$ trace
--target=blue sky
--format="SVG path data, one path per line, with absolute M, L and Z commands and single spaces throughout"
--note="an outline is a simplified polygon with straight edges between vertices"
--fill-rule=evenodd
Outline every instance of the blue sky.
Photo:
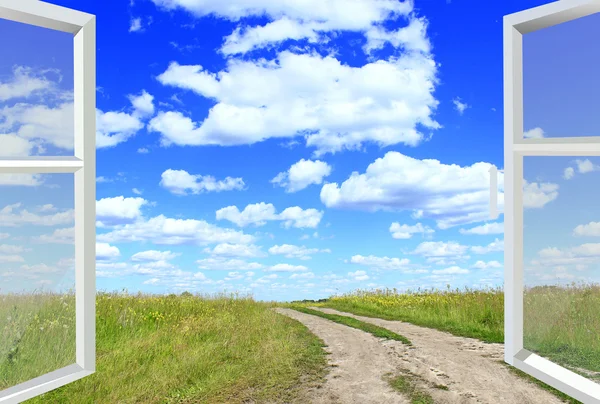
M 223 0 L 140 0 L 105 2 L 55 0 L 55 4 L 97 14 L 97 242 L 97 289 L 156 293 L 240 291 L 265 300 L 315 299 L 353 290 L 387 287 L 398 289 L 501 286 L 503 282 L 503 219 L 489 221 L 489 167 L 503 167 L 502 15 L 546 3 L 535 1 L 485 3 L 470 1 L 364 1 L 328 0 L 271 2 Z M 0 20 L 0 34 L 16 38 L 1 48 L 0 83 L 0 152 L 4 157 L 72 154 L 72 42 L 68 35 Z M 592 280 L 600 258 L 594 186 L 600 161 L 583 156 L 578 158 L 525 158 L 525 280 L 529 284 Z M 63 289 L 73 280 L 72 174 L 0 176 L 0 290 Z M 524 41 L 525 130 L 530 137 L 595 135 L 592 116 L 598 83 L 588 80 L 600 54 L 571 39 L 594 33 L 594 17 L 527 35 Z

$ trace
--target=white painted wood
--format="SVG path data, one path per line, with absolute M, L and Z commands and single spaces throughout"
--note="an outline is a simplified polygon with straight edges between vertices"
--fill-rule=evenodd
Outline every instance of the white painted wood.
M 0 392 L 0 404 L 19 403 L 87 376 L 95 372 L 95 300 L 96 295 L 95 274 L 96 270 L 95 259 L 96 230 L 95 226 L 96 192 L 96 30 L 95 16 L 36 0 L 0 0 L 0 18 L 67 32 L 74 33 L 74 157 L 45 157 L 40 156 L 12 159 L 0 158 L 0 173 L 74 173 L 75 213 L 76 329 L 76 363 L 22 383 Z

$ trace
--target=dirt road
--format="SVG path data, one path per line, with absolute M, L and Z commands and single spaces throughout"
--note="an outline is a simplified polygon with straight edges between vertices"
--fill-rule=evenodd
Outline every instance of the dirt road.
M 562 403 L 563 401 L 532 383 L 513 374 L 498 361 L 503 360 L 503 344 L 487 344 L 475 339 L 459 337 L 447 333 L 402 322 L 363 317 L 328 309 L 312 308 L 327 313 L 348 316 L 386 328 L 408 338 L 414 346 L 407 346 L 397 341 L 379 339 L 365 332 L 310 315 L 287 309 L 276 310 L 303 323 L 328 346 L 330 364 L 334 366 L 322 388 L 311 392 L 313 403 L 366 403 L 410 403 L 408 398 L 390 388 L 385 375 L 390 373 L 410 375 L 420 390 L 427 392 L 433 398 L 435 403 L 546 404 Z

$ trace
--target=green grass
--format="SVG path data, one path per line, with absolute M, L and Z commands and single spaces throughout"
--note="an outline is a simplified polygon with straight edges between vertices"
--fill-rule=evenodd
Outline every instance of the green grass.
M 98 293 L 97 298 L 97 371 L 92 375 L 28 401 L 32 403 L 191 403 L 302 402 L 302 391 L 299 387 L 321 382 L 326 371 L 326 357 L 322 342 L 298 322 L 271 311 L 273 304 L 259 303 L 247 297 L 225 296 L 206 297 L 187 295 L 156 296 Z M 72 295 L 62 296 L 46 294 L 33 296 L 0 295 L 0 327 L 10 338 L 0 340 L 0 390 L 52 370 L 74 363 L 74 303 Z M 51 345 L 61 347 L 58 351 L 50 350 Z
M 433 398 L 427 393 L 419 389 L 416 385 L 414 378 L 407 375 L 401 374 L 389 379 L 390 386 L 410 399 L 411 404 L 434 404 Z
M 290 305 L 289 308 L 308 314 L 318 316 L 332 321 L 341 324 L 367 332 L 379 338 L 382 338 L 399 341 L 408 345 L 412 345 L 412 343 L 405 337 L 391 331 L 387 329 L 346 316 L 324 313 L 320 311 L 314 310 L 298 305 Z
M 500 288 L 484 290 L 430 290 L 411 292 L 401 294 L 394 290 L 358 291 L 341 296 L 331 298 L 324 302 L 314 303 L 315 306 L 327 307 L 363 316 L 403 321 L 448 332 L 460 336 L 476 338 L 486 342 L 504 343 L 504 296 Z M 600 285 L 573 285 L 566 287 L 540 287 L 525 289 L 524 294 L 524 347 L 529 350 L 593 379 L 600 376 L 589 372 L 600 372 Z

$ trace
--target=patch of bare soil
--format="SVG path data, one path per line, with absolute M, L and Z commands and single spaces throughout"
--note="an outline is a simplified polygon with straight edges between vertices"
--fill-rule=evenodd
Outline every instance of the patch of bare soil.
M 392 370 L 397 374 L 410 373 L 418 377 L 419 388 L 430 394 L 436 403 L 545 404 L 563 403 L 560 399 L 531 382 L 517 376 L 499 361 L 503 361 L 503 344 L 490 344 L 472 338 L 458 337 L 448 333 L 403 322 L 358 316 L 333 310 L 313 307 L 312 309 L 327 313 L 347 316 L 383 327 L 406 337 L 412 342 L 413 346 L 407 346 L 395 341 L 383 340 L 371 337 L 368 347 L 361 347 L 361 338 L 367 339 L 364 332 L 346 327 L 326 320 L 299 313 L 294 318 L 308 325 L 312 332 L 323 339 L 329 345 L 335 348 L 331 359 L 335 364 L 337 360 L 350 364 L 354 368 L 352 379 L 347 380 L 345 373 L 337 373 L 340 377 L 328 380 L 328 389 L 332 391 L 345 391 L 350 394 L 354 380 L 362 380 L 371 393 L 377 394 L 380 388 L 387 391 L 379 380 L 381 374 Z M 383 359 L 373 340 L 386 349 L 386 358 Z M 384 403 L 389 401 L 342 401 L 343 403 L 370 402 Z M 371 357 L 370 351 L 379 353 Z M 340 398 L 346 400 L 347 395 Z M 399 403 L 404 401 L 397 399 Z
M 315 404 L 366 404 L 409 403 L 409 400 L 391 388 L 385 378 L 385 374 L 396 371 L 398 359 L 391 355 L 388 347 L 382 344 L 381 340 L 365 332 L 326 320 L 322 318 L 287 309 L 275 309 L 280 313 L 302 322 L 314 334 L 323 340 L 327 347 L 329 364 L 333 367 L 327 376 L 325 384 L 319 388 L 311 389 L 307 394 L 308 400 Z

